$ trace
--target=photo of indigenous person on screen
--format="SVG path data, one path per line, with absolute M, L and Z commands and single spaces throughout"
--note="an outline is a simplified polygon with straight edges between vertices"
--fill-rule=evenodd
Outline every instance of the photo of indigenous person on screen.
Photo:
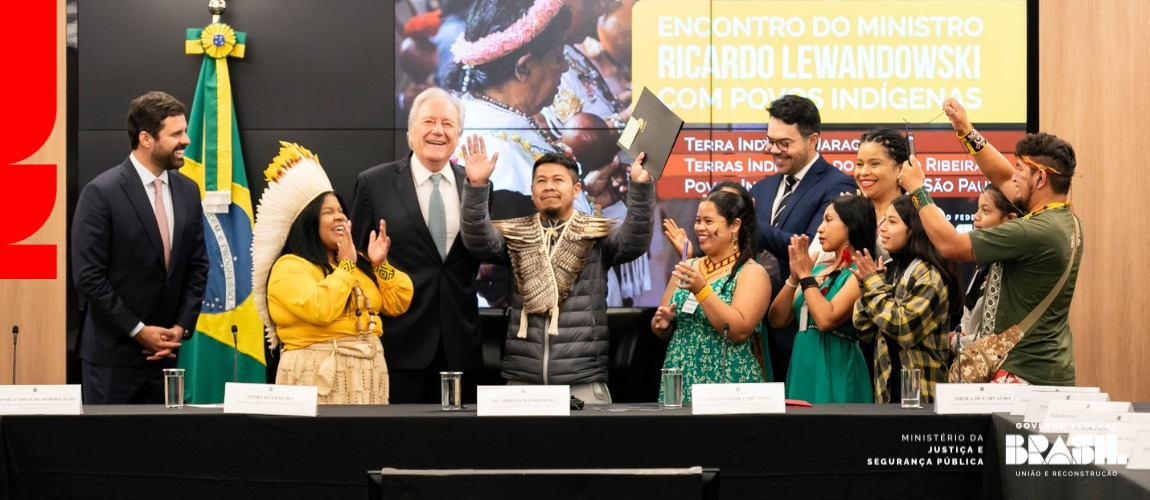
M 940 205 L 961 230 L 969 230 L 976 197 L 987 182 L 961 150 L 955 150 L 940 110 L 943 100 L 953 97 L 994 116 L 996 144 L 1012 144 L 1026 131 L 1024 64 L 1003 72 L 990 70 L 1006 60 L 1025 60 L 1025 2 L 996 2 L 989 11 L 973 14 L 936 2 L 862 2 L 833 20 L 799 2 L 599 0 L 397 0 L 396 4 L 395 125 L 402 128 L 413 96 L 432 85 L 456 94 L 465 105 L 463 136 L 476 134 L 501 158 L 492 178 L 492 218 L 507 219 L 532 213 L 529 167 L 543 154 L 559 152 L 577 161 L 583 192 L 575 209 L 621 221 L 626 214 L 627 172 L 632 160 L 616 145 L 644 86 L 686 122 L 657 184 L 657 219 L 672 219 L 683 228 L 693 223 L 699 202 L 720 182 L 736 182 L 747 188 L 779 171 L 766 146 L 767 105 L 788 94 L 813 100 L 823 114 L 823 130 L 814 149 L 835 168 L 854 178 L 861 134 L 876 127 L 912 132 Z M 665 240 L 656 238 L 646 255 L 609 271 L 609 307 L 657 307 L 660 293 L 650 285 L 666 282 L 679 258 Z M 504 308 L 510 285 L 508 270 L 484 264 L 480 274 L 480 306 Z M 939 26 L 918 20 L 947 15 L 960 22 Z M 934 63 L 906 66 L 906 61 L 920 61 L 925 53 Z M 467 163 L 458 152 L 452 159 L 460 165 Z M 906 33 L 913 33 L 913 44 L 906 44 Z

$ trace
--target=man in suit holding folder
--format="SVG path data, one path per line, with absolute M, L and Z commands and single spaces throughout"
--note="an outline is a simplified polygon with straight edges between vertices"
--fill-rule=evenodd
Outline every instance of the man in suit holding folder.
M 78 291 L 88 299 L 79 350 L 82 366 L 83 399 L 86 404 L 158 404 L 164 401 L 162 369 L 174 367 L 175 351 L 196 326 L 207 281 L 208 259 L 205 248 L 200 193 L 195 182 L 176 171 L 184 164 L 183 150 L 188 146 L 186 106 L 164 92 L 151 92 L 132 100 L 128 116 L 128 133 L 133 152 L 120 165 L 104 172 L 86 185 L 80 195 L 71 229 L 72 275 Z
M 752 187 L 751 193 L 755 201 L 759 227 L 759 245 L 774 255 L 779 263 L 781 276 L 790 276 L 788 246 L 792 235 L 805 234 L 813 238 L 821 222 L 826 206 L 842 192 L 854 192 L 857 188 L 853 179 L 832 166 L 816 152 L 822 125 L 819 110 L 809 98 L 793 95 L 786 95 L 774 101 L 768 109 L 770 116 L 767 133 L 768 150 L 779 173 L 761 180 Z M 784 381 L 786 376 L 796 331 L 794 324 L 783 329 L 770 331 L 769 347 L 773 371 L 773 381 Z
M 480 262 L 469 254 L 459 238 L 461 197 L 465 179 L 463 168 L 449 161 L 456 148 L 463 121 L 463 105 L 458 99 L 436 87 L 421 92 L 413 101 L 408 121 L 408 141 L 413 153 L 402 159 L 370 168 L 358 175 L 350 208 L 353 234 L 359 248 L 365 248 L 372 228 L 378 228 L 380 219 L 386 220 L 388 236 L 395 242 L 388 256 L 392 265 L 408 274 L 413 281 L 415 292 L 408 312 L 397 317 L 383 317 L 383 345 L 390 378 L 390 403 L 432 404 L 440 402 L 439 371 L 463 371 L 464 401 L 474 401 L 477 378 L 482 365 L 480 328 L 476 291 L 476 277 Z

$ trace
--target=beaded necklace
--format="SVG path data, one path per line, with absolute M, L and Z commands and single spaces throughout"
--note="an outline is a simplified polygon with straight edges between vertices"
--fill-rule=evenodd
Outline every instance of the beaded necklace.
M 357 282 L 353 283 L 353 290 L 355 298 L 355 307 L 356 327 L 357 333 L 361 335 L 373 333 L 377 324 L 378 314 L 372 307 L 370 299 L 365 295 Z M 367 329 L 364 328 L 364 320 L 362 312 L 365 308 L 367 312 Z
M 1026 219 L 1035 216 L 1043 212 L 1048 209 L 1052 209 L 1069 208 L 1069 202 L 1052 202 L 1054 203 L 1049 203 L 1027 214 L 1022 218 Z
M 582 60 L 577 60 L 569 54 L 565 53 L 565 58 L 571 67 L 574 68 L 575 72 L 588 94 L 594 96 L 598 94 L 607 101 L 612 111 L 618 110 L 624 108 L 610 89 L 604 78 L 587 57 L 581 54 Z M 579 52 L 576 48 L 575 52 Z
M 544 129 L 534 119 L 523 112 L 511 106 L 494 99 L 482 93 L 475 93 L 474 96 L 480 100 L 499 108 L 512 113 L 524 119 L 541 138 L 546 142 L 555 150 L 564 154 L 571 155 L 571 148 L 559 140 L 559 136 L 552 131 Z
M 740 252 L 736 250 L 735 252 L 717 263 L 713 262 L 709 257 L 704 257 L 702 263 L 702 269 L 704 280 L 708 282 L 717 272 L 732 264 L 738 259 Z

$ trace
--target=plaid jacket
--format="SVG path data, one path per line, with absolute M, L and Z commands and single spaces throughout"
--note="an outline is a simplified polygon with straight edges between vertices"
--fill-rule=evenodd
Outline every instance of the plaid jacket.
M 899 358 L 903 368 L 920 368 L 922 372 L 922 397 L 924 402 L 933 401 L 936 382 L 945 382 L 950 357 L 947 339 L 950 321 L 948 289 L 940 273 L 927 263 L 917 259 L 911 263 L 908 273 L 904 271 L 893 288 L 885 280 L 882 272 L 871 274 L 861 284 L 861 295 L 855 305 L 853 323 L 860 332 L 860 338 L 865 341 L 876 341 L 876 335 L 880 334 L 889 342 L 896 342 L 901 348 Z M 877 368 L 884 353 L 875 352 L 875 377 L 876 393 L 885 391 L 887 381 Z M 888 395 L 884 400 L 875 402 L 889 402 Z

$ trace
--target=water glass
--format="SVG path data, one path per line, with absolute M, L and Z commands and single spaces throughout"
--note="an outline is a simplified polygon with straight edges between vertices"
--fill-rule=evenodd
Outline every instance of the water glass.
M 922 408 L 921 401 L 921 369 L 917 368 L 903 368 L 901 371 L 901 404 L 902 408 Z
M 184 387 L 185 369 L 178 368 L 163 369 L 164 381 L 164 386 L 165 406 L 168 408 L 182 408 L 184 405 Z
M 441 380 L 441 410 L 462 410 L 462 391 L 461 380 L 463 373 L 458 371 L 445 371 L 440 372 Z
M 661 384 L 663 396 L 663 400 L 661 406 L 668 409 L 681 408 L 683 404 L 682 368 L 663 368 L 661 371 Z

